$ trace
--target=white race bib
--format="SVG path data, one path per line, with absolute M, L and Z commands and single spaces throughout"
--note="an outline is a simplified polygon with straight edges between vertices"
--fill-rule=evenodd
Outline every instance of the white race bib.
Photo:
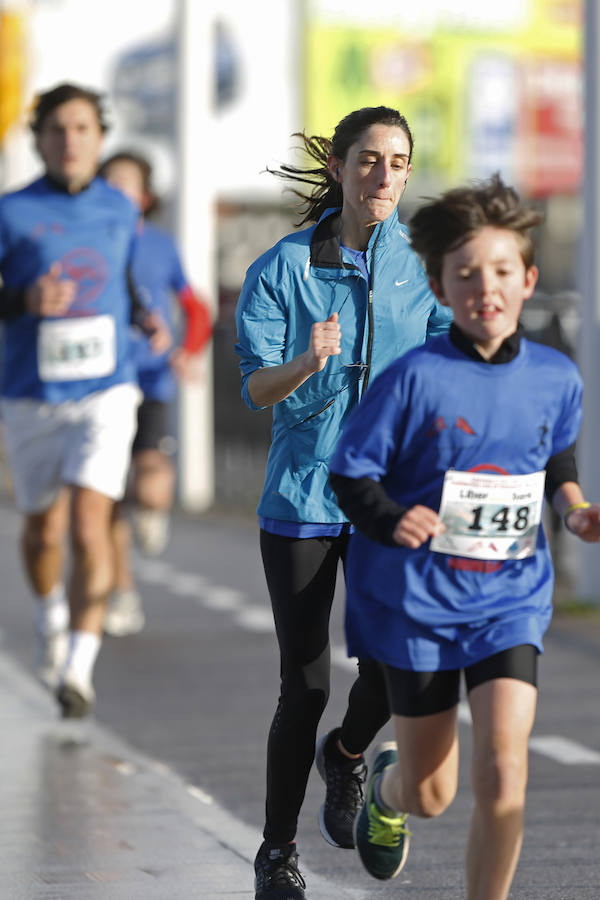
M 116 358 L 115 322 L 113 317 L 108 315 L 95 316 L 41 321 L 39 325 L 37 351 L 39 375 L 42 381 L 69 381 L 102 377 L 110 374 L 115 370 Z
M 541 519 L 545 478 L 545 471 L 517 476 L 450 470 L 445 475 L 439 514 L 447 530 L 431 540 L 430 549 L 437 552 L 477 559 L 491 560 L 522 559 L 533 554 L 536 547 L 538 530 Z

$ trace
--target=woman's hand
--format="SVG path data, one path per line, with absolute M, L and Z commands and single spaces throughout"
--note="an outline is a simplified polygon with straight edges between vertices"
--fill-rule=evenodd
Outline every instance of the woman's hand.
M 341 330 L 338 320 L 338 313 L 333 313 L 325 322 L 317 322 L 312 325 L 309 346 L 303 355 L 306 368 L 311 374 L 321 371 L 325 366 L 329 357 L 341 354 Z
M 259 407 L 263 407 L 275 404 L 286 398 L 313 375 L 324 368 L 329 357 L 340 354 L 341 329 L 338 323 L 338 314 L 334 313 L 325 322 L 317 322 L 312 325 L 308 349 L 288 362 L 280 365 L 264 367 L 253 372 L 248 381 L 248 392 L 253 402 Z

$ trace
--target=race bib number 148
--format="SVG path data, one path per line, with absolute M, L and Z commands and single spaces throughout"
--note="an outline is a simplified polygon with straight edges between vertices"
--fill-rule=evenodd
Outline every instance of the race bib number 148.
M 487 560 L 521 559 L 534 554 L 542 512 L 545 471 L 520 476 L 500 475 L 450 470 L 445 475 L 439 514 L 447 530 L 431 540 L 430 549 L 436 552 Z

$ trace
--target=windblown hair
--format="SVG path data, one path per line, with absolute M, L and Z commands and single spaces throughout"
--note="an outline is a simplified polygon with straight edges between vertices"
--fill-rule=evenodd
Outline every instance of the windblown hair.
M 52 89 L 38 95 L 34 101 L 30 122 L 30 129 L 37 135 L 42 129 L 45 119 L 55 108 L 64 103 L 76 99 L 82 99 L 91 104 L 96 113 L 101 131 L 106 132 L 109 126 L 107 122 L 104 108 L 103 95 L 92 90 L 70 83 L 62 83 Z
M 326 209 L 341 207 L 343 200 L 342 186 L 332 177 L 327 165 L 328 158 L 333 155 L 344 162 L 350 148 L 368 128 L 377 123 L 401 128 L 408 138 L 411 157 L 413 149 L 413 137 L 406 119 L 397 110 L 383 106 L 378 107 L 365 107 L 352 112 L 342 119 L 336 127 L 332 138 L 317 136 L 307 136 L 304 131 L 293 133 L 293 137 L 299 138 L 308 156 L 315 162 L 315 166 L 299 167 L 289 164 L 282 164 L 279 169 L 266 169 L 272 174 L 287 181 L 308 185 L 310 190 L 302 190 L 290 187 L 289 190 L 301 201 L 300 212 L 302 219 L 296 224 L 301 225 L 311 222 L 317 222 Z
M 471 185 L 451 189 L 436 198 L 432 198 L 415 212 L 409 222 L 409 227 L 413 249 L 422 257 L 428 276 L 440 282 L 444 255 L 458 248 L 472 237 L 481 227 L 488 226 L 509 230 L 515 234 L 523 261 L 527 269 L 535 262 L 535 245 L 531 230 L 543 221 L 543 213 L 523 203 L 515 189 L 505 184 L 497 172 L 488 179 Z

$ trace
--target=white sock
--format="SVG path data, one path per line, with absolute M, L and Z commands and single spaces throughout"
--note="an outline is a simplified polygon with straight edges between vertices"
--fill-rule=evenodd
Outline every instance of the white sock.
M 36 599 L 35 622 L 37 630 L 43 634 L 54 634 L 68 629 L 69 621 L 69 610 L 64 585 L 59 583 L 46 595 L 38 595 Z
M 101 637 L 93 633 L 75 630 L 70 632 L 69 648 L 65 670 L 76 679 L 86 683 L 91 683 L 93 670 L 101 645 Z

